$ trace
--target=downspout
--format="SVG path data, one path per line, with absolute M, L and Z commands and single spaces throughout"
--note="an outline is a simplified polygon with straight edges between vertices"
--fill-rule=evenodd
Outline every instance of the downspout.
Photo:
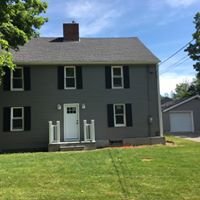
M 158 112 L 159 118 L 160 132 L 160 136 L 163 137 L 163 121 L 162 116 L 161 105 L 160 90 L 160 85 L 159 76 L 159 72 L 158 63 L 156 66 L 156 70 L 157 84 L 158 101 Z

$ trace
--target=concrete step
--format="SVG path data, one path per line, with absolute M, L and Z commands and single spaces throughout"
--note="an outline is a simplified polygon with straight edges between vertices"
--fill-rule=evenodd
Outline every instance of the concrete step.
M 92 150 L 96 149 L 96 143 L 94 142 L 70 142 L 72 143 L 67 142 L 64 142 L 60 143 L 56 143 L 50 144 L 48 145 L 48 149 L 50 152 L 57 151 L 73 151 L 88 150 Z
M 63 145 L 61 146 L 60 147 L 60 151 L 79 151 L 84 150 L 84 146 L 80 145 L 82 146 L 75 145 L 77 146 L 69 146 Z

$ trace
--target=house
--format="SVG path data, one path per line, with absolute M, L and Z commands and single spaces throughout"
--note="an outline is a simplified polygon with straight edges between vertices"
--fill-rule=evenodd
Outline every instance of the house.
M 7 69 L 3 85 L 0 90 L 1 101 L 0 106 L 1 113 L 0 118 L 0 151 L 44 150 L 55 151 L 69 147 L 86 148 L 95 148 L 113 145 L 144 144 L 164 143 L 164 138 L 162 134 L 162 122 L 160 118 L 161 113 L 160 108 L 159 85 L 157 64 L 159 61 L 144 45 L 138 38 L 79 38 L 79 24 L 75 23 L 63 24 L 63 37 L 47 37 L 35 38 L 30 41 L 18 51 L 14 52 L 14 60 L 18 67 L 13 72 Z
M 163 113 L 163 122 L 164 132 L 167 132 L 179 134 L 189 133 L 192 135 L 199 135 L 200 133 L 200 98 L 199 94 L 189 98 L 187 98 L 180 100 L 176 100 L 168 102 L 162 105 Z

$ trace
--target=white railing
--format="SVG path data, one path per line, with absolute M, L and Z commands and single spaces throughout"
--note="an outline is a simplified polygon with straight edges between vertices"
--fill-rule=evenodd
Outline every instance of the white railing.
M 52 121 L 49 121 L 49 144 L 54 143 L 59 143 L 60 141 L 60 121 L 56 121 L 56 123 L 57 124 L 53 125 Z
M 84 130 L 84 141 L 87 142 L 95 142 L 95 120 L 91 120 L 91 123 L 87 123 L 87 120 L 83 120 Z

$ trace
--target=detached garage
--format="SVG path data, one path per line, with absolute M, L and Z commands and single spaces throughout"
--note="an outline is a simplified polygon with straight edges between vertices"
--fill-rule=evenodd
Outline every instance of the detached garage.
M 200 96 L 196 95 L 187 99 L 176 101 L 171 101 L 166 103 L 162 105 L 163 111 L 163 124 L 164 132 L 177 133 L 189 133 L 197 135 L 200 135 Z

